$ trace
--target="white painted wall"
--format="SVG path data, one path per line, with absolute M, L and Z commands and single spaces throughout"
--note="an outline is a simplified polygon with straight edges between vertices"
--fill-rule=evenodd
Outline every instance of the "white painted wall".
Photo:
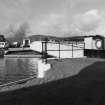
M 84 55 L 84 53 L 83 48 L 77 47 L 80 45 L 78 44 L 77 46 L 73 47 L 74 51 L 73 52 L 73 56 L 72 53 L 72 46 L 71 44 L 66 44 L 62 43 L 64 44 L 60 44 L 60 49 L 63 50 L 71 50 L 71 51 L 60 51 L 60 57 L 63 58 L 72 58 L 72 55 L 74 58 L 81 57 L 85 56 Z M 42 52 L 42 42 L 41 41 L 38 41 L 31 43 L 30 48 L 33 50 L 37 51 Z M 59 44 L 57 43 L 48 43 L 47 46 L 47 50 L 59 50 Z M 59 51 L 48 51 L 46 52 L 50 55 L 56 56 L 54 57 L 59 57 Z
M 88 38 L 84 38 L 85 45 L 85 49 L 93 49 L 93 41 L 92 37 L 86 37 Z
M 34 41 L 36 42 L 32 42 L 30 45 L 30 49 L 40 52 L 42 52 L 42 41 Z

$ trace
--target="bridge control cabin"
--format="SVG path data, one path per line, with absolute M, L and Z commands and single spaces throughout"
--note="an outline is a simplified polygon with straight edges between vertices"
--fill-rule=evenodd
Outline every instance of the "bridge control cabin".
M 97 36 L 86 36 L 84 39 L 85 44 L 84 55 L 88 57 L 92 57 L 105 58 L 105 37 L 104 37 L 100 35 L 95 35 Z

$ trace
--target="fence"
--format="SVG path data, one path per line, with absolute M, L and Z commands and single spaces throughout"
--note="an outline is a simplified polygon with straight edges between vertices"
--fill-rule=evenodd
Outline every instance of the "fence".
M 77 41 L 73 42 L 51 42 L 46 41 L 42 42 L 42 58 L 47 64 L 47 58 L 53 56 L 51 57 L 55 57 L 59 59 L 64 58 L 70 58 L 83 57 L 84 56 L 84 52 L 85 44 L 84 42 L 75 42 Z

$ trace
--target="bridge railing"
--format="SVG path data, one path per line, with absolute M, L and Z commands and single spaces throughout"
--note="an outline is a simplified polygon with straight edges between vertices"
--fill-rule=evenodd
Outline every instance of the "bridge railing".
M 79 53 L 80 51 L 82 55 L 79 55 L 81 56 L 84 56 L 83 52 L 84 53 L 85 45 L 86 44 L 82 42 L 80 43 L 79 43 L 75 42 L 77 43 L 72 42 L 68 43 L 64 42 L 65 43 L 59 42 L 55 42 L 43 41 L 42 44 L 42 58 L 45 63 L 47 63 L 47 57 L 48 59 L 49 55 L 53 55 L 51 56 L 58 58 L 56 59 L 67 58 L 75 58 L 76 56 L 75 55 L 77 54 L 79 58 L 79 56 L 78 52 Z

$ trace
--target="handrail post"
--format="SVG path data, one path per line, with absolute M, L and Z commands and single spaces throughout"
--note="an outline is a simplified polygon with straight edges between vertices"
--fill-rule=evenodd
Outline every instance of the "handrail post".
M 60 42 L 58 43 L 59 45 L 59 60 L 60 58 Z
M 44 62 L 44 47 L 43 49 L 44 42 L 42 42 L 42 55 L 41 59 L 42 57 L 42 62 Z
M 73 57 L 73 41 L 72 43 L 72 59 Z
M 47 65 L 47 41 L 45 41 L 45 62 Z
M 46 42 L 42 42 L 42 62 L 45 62 L 47 65 L 47 42 L 45 41 Z

